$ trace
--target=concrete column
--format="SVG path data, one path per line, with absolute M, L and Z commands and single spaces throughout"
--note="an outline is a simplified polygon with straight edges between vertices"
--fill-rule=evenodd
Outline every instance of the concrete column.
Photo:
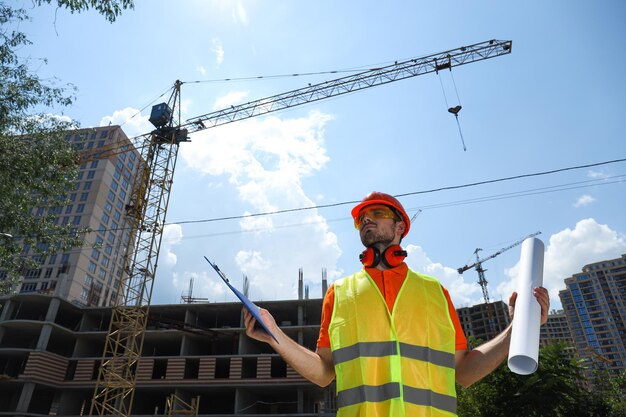
M 31 401 L 35 387 L 35 383 L 29 382 L 24 384 L 15 412 L 20 412 L 27 413 L 29 405 Z
M 56 298 L 52 298 L 50 303 L 48 309 L 46 316 L 45 321 L 50 322 L 54 322 L 59 309 L 60 304 L 60 300 Z
M 5 303 L 4 307 L 0 315 L 0 323 L 7 320 L 10 316 L 14 308 L 15 303 L 13 302 L 9 299 L 8 299 L 3 303 Z M 0 327 L 0 343 L 2 342 L 5 331 L 5 327 Z
M 14 308 L 15 304 L 11 299 L 7 299 L 4 303 L 5 303 L 4 307 L 0 315 L 0 322 L 6 321 L 12 312 Z
M 36 346 L 36 350 L 42 350 L 40 351 L 46 350 L 47 345 L 49 341 L 52 330 L 52 326 L 49 324 L 44 324 L 41 329 L 39 338 Z

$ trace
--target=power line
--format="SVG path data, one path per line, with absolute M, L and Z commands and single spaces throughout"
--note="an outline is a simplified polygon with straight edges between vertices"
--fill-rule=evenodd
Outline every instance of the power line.
M 552 170 L 506 177 L 452 186 L 441 187 L 432 189 L 411 192 L 399 194 L 395 194 L 394 197 L 401 197 L 439 192 L 442 191 L 466 188 L 524 178 L 548 175 L 567 171 L 600 166 L 614 163 L 625 162 L 626 158 L 619 159 L 590 164 L 574 166 Z M 264 212 L 233 216 L 228 216 L 197 220 L 193 220 L 174 222 L 167 224 L 185 224 L 204 223 L 249 218 L 302 211 L 336 207 L 351 204 L 355 204 L 360 202 L 360 200 L 352 200 L 329 204 L 279 210 L 268 212 Z
M 437 203 L 408 209 L 409 211 L 416 210 L 428 210 L 511 198 L 520 197 L 594 186 L 621 183 L 625 181 L 626 174 L 602 178 L 519 191 L 441 203 Z M 433 193 L 445 190 L 475 187 L 475 186 L 518 179 L 552 174 L 572 170 L 598 166 L 621 162 L 625 162 L 626 158 L 590 164 L 568 167 L 554 170 L 508 177 L 465 184 L 438 188 L 395 195 L 395 197 L 420 194 Z M 265 216 L 317 209 L 321 209 L 359 203 L 361 200 L 352 200 L 323 205 L 318 205 L 300 208 L 296 208 L 242 215 L 218 217 L 205 219 L 168 222 L 163 226 L 206 223 L 230 220 L 239 220 L 247 218 Z M 96 229 L 79 232 L 86 233 L 132 230 L 128 227 Z M 215 236 L 249 232 L 255 232 L 265 230 L 261 228 L 245 231 L 215 233 L 203 236 Z M 280 227 L 292 227 L 309 225 L 317 222 L 308 222 L 289 225 L 285 225 Z M 14 239 L 20 239 L 24 236 L 14 236 Z M 331 220 L 335 221 L 344 220 L 342 218 Z
M 498 200 L 535 195 L 588 187 L 621 183 L 626 181 L 626 175 L 618 175 L 620 176 L 609 177 L 599 180 L 600 179 L 579 182 L 528 190 L 482 197 L 472 199 L 460 200 L 417 207 L 408 209 L 408 211 L 419 210 L 429 210 L 450 207 L 479 203 Z M 317 224 L 351 220 L 350 216 L 341 218 L 329 219 L 322 221 L 314 221 L 288 224 L 277 226 L 244 230 L 217 232 L 208 234 L 185 236 L 185 239 L 191 239 L 232 235 L 239 234 L 261 232 L 267 230 L 274 230 L 313 225 Z M 606 181 L 604 180 L 618 178 L 616 181 Z M 176 222 L 171 224 L 182 224 Z M 592 184 L 589 182 L 597 182 Z

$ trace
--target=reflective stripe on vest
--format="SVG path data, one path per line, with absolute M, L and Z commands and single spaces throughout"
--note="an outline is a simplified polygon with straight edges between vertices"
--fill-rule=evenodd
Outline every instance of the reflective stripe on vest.
M 456 411 L 456 397 L 454 381 L 455 331 L 449 314 L 447 301 L 439 284 L 435 279 L 409 271 L 396 299 L 392 315 L 388 310 L 386 303 L 377 286 L 364 270 L 354 275 L 335 282 L 335 303 L 329 328 L 329 332 L 337 382 L 338 416 L 392 415 L 397 416 L 454 416 Z

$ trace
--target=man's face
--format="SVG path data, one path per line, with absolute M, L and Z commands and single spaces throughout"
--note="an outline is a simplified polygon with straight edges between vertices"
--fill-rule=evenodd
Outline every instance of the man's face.
M 404 223 L 400 221 L 393 211 L 388 207 L 383 205 L 372 205 L 364 208 L 359 214 L 356 220 L 358 227 L 361 240 L 364 246 L 369 247 L 376 244 L 386 247 L 390 245 L 399 243 L 401 235 L 404 230 Z

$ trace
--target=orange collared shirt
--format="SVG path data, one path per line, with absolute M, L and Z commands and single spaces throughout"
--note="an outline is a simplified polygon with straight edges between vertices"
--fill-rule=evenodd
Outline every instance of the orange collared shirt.
M 365 270 L 375 282 L 386 301 L 389 311 L 393 311 L 394 304 L 400 289 L 405 280 L 408 269 L 407 263 L 404 263 L 392 269 L 383 271 L 373 268 L 365 268 Z M 320 333 L 317 344 L 318 348 L 330 347 L 330 342 L 328 329 L 332 315 L 334 304 L 334 287 L 332 284 L 328 289 L 323 302 Z M 448 291 L 442 286 L 443 291 L 448 303 L 449 312 L 456 331 L 455 350 L 467 350 L 467 341 L 463 331 L 456 311 L 450 298 Z

